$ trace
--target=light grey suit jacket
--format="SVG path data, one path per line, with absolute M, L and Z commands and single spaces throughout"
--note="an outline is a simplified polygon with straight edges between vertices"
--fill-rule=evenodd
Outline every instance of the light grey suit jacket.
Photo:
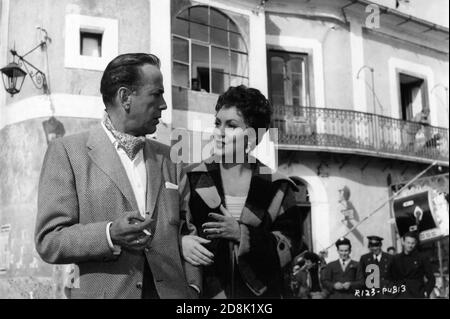
M 136 200 L 125 170 L 115 149 L 102 127 L 98 125 L 90 131 L 54 140 L 49 146 L 44 161 L 40 178 L 38 196 L 38 211 L 35 234 L 36 249 L 44 261 L 54 264 L 78 264 L 80 271 L 80 288 L 72 291 L 72 298 L 141 298 L 144 262 L 147 257 L 160 298 L 195 298 L 196 294 L 189 284 L 201 287 L 200 276 L 196 269 L 183 261 L 179 239 L 181 203 L 179 193 L 184 191 L 186 180 L 181 173 L 181 168 L 169 160 L 169 147 L 148 139 L 143 150 L 147 171 L 147 209 L 155 220 L 151 228 L 153 236 L 145 251 L 136 253 L 125 250 L 118 256 L 114 256 L 107 242 L 106 231 L 106 224 L 121 216 L 124 212 L 138 209 Z M 165 187 L 165 181 L 180 186 L 179 191 Z

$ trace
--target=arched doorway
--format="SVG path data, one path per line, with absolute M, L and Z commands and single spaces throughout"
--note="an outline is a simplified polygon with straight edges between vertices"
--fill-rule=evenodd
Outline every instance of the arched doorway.
M 312 235 L 311 210 L 311 203 L 309 197 L 308 189 L 306 184 L 301 178 L 294 176 L 289 177 L 294 181 L 298 188 L 298 190 L 295 194 L 296 200 L 296 204 L 302 216 L 301 225 L 302 223 L 302 242 L 301 251 L 307 250 L 314 251 Z

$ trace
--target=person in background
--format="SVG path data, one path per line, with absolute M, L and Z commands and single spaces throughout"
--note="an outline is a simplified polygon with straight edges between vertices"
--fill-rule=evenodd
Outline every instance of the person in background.
M 302 299 L 324 299 L 327 295 L 326 289 L 323 289 L 321 281 L 321 273 L 324 266 L 322 265 L 320 257 L 316 254 L 312 252 L 306 252 L 302 257 L 302 265 L 298 269 L 296 277 L 298 284 L 298 297 Z
M 387 248 L 387 253 L 393 256 L 394 255 L 396 254 L 396 250 L 395 247 L 391 246 Z
M 432 291 L 435 286 L 435 277 L 429 259 L 422 255 L 418 250 L 419 239 L 417 233 L 413 232 L 406 232 L 402 238 L 402 253 L 395 255 L 388 268 L 387 275 L 391 285 L 395 286 L 398 292 L 395 297 L 402 298 L 429 298 Z
M 327 264 L 323 270 L 322 279 L 322 285 L 329 293 L 329 299 L 351 299 L 355 298 L 355 289 L 360 289 L 363 285 L 363 277 L 361 269 L 358 262 L 350 259 L 351 247 L 351 242 L 346 238 L 341 238 L 336 241 L 335 245 L 337 249 L 339 257 L 338 259 Z
M 293 298 L 301 298 L 300 295 L 300 283 L 302 279 L 301 269 L 304 265 L 304 260 L 300 260 L 299 262 L 294 265 L 292 269 L 292 273 L 290 275 L 290 288 L 292 295 Z

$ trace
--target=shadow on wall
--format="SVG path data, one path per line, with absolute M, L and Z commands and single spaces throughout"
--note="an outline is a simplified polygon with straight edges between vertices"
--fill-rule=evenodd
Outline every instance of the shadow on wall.
M 349 230 L 356 225 L 360 221 L 358 212 L 350 199 L 351 193 L 350 188 L 345 185 L 338 190 L 339 194 L 339 198 L 337 206 L 338 211 L 342 214 L 342 219 L 341 221 Z M 364 244 L 364 237 L 358 229 L 353 229 L 352 233 L 358 241 L 362 244 Z

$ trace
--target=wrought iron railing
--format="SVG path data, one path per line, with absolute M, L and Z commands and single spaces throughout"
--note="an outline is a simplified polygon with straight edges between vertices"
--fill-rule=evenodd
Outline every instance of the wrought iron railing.
M 449 161 L 448 129 L 415 122 L 405 121 L 384 116 L 356 111 L 337 109 L 291 106 L 275 106 L 272 126 L 279 130 L 278 139 L 279 147 L 314 146 L 318 147 L 365 151 L 372 154 L 377 154 L 401 156 L 405 156 L 419 159 L 445 161 Z

